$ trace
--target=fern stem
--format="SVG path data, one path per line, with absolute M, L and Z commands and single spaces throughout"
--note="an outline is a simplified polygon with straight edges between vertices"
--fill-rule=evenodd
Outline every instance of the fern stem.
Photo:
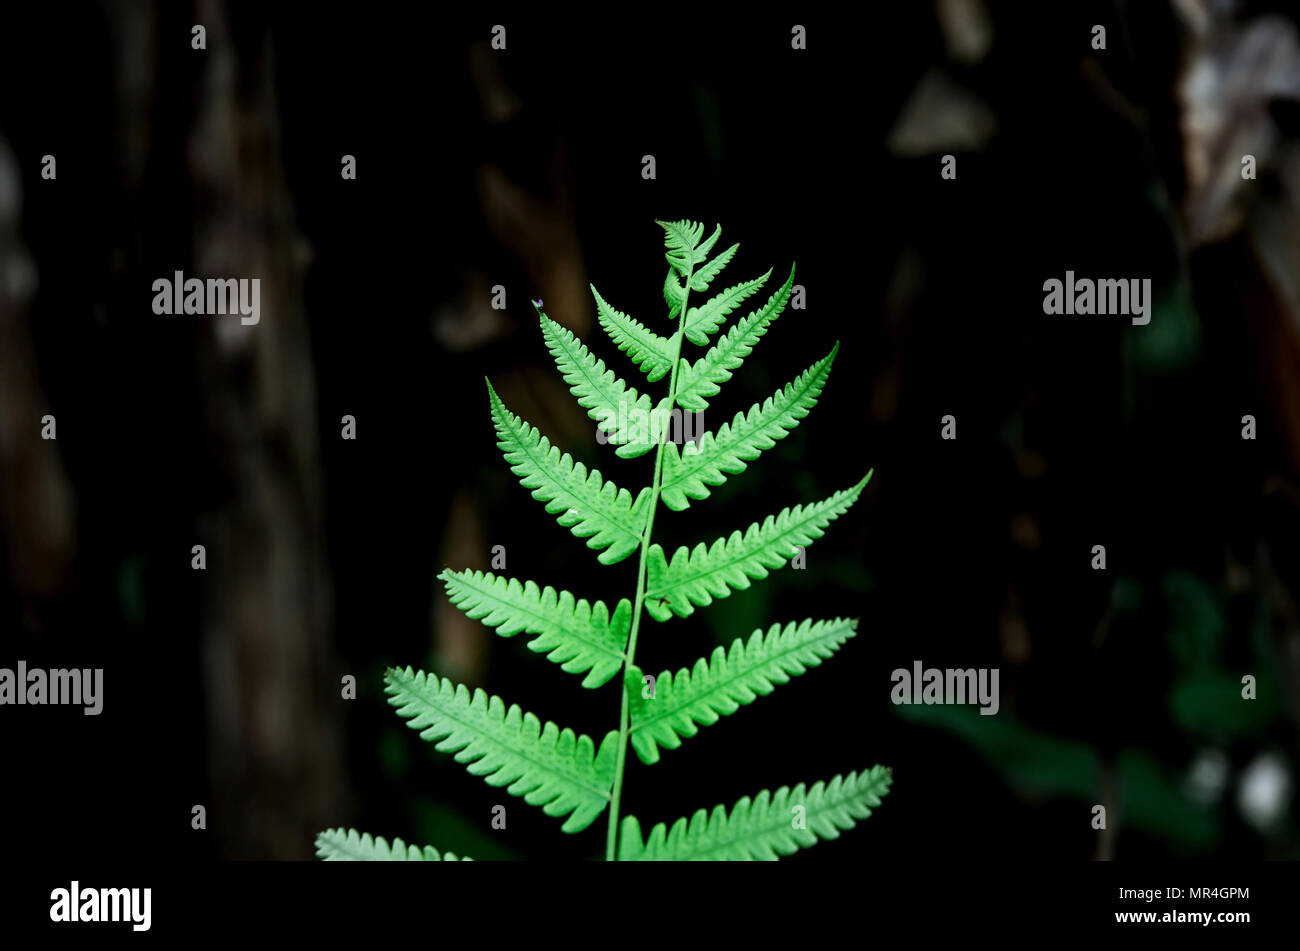
M 664 449 L 675 401 L 691 276 L 695 268 L 693 261 L 686 272 L 668 392 L 668 415 L 658 439 L 649 509 L 641 544 L 637 576 L 637 589 L 634 603 L 630 634 L 621 676 L 622 692 L 618 752 L 614 781 L 610 803 L 606 850 L 606 861 L 617 861 L 617 845 L 620 804 L 627 754 L 630 720 L 630 703 L 625 672 L 634 664 L 640 621 L 642 616 L 648 566 L 648 552 L 661 489 Z

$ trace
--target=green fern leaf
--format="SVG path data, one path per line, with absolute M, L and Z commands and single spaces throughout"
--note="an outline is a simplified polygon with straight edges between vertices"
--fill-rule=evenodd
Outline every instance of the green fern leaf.
M 739 248 L 739 244 L 734 244 L 711 260 L 705 263 L 692 273 L 689 284 L 692 290 L 702 292 L 706 290 L 711 282 L 732 259 Z
M 719 293 L 698 307 L 688 308 L 684 326 L 684 334 L 691 342 L 702 346 L 708 343 L 709 336 L 717 330 L 728 315 L 763 286 L 771 273 L 770 269 L 765 274 L 756 279 L 738 284 Z M 784 308 L 784 300 L 779 307 Z
M 702 223 L 681 220 L 674 222 L 656 221 L 665 230 L 665 245 L 668 250 L 666 257 L 671 267 L 684 277 L 690 273 L 694 266 L 703 263 L 721 233 L 721 225 L 717 226 L 709 239 L 701 243 L 704 227 Z
M 707 433 L 697 442 L 687 442 L 680 451 L 673 442 L 666 443 L 663 461 L 661 497 L 666 506 L 675 511 L 687 509 L 691 499 L 700 500 L 707 498 L 712 490 L 708 487 L 722 484 L 728 476 L 743 472 L 749 463 L 795 428 L 817 402 L 838 349 L 838 342 L 828 355 L 760 404 L 754 404 L 747 413 L 737 413 L 730 424 L 724 423 L 716 433 Z
M 420 847 L 406 844 L 401 838 L 394 838 L 391 847 L 383 837 L 372 837 L 369 833 L 361 834 L 354 829 L 337 828 L 319 833 L 315 841 L 318 858 L 327 861 L 471 861 L 471 859 L 458 857 L 452 853 L 440 853 L 433 846 Z
M 665 245 L 668 250 L 666 257 L 671 267 L 684 277 L 688 274 L 695 262 L 694 251 L 702 236 L 704 227 L 702 223 L 683 220 L 674 222 L 656 221 L 665 230 Z
M 456 754 L 454 758 L 493 787 L 505 786 L 507 792 L 555 817 L 568 816 L 561 829 L 566 832 L 578 832 L 590 825 L 609 804 L 617 755 L 618 731 L 609 731 L 597 752 L 592 739 L 538 718 L 479 689 L 472 694 L 466 686 L 407 668 L 387 670 L 385 677 L 390 702 L 424 740 L 435 742 L 437 750 Z
M 633 496 L 556 446 L 534 426 L 508 409 L 488 382 L 489 400 L 499 448 L 522 485 L 607 565 L 639 553 L 635 596 L 611 607 L 528 581 L 472 570 L 439 574 L 452 604 L 507 638 L 523 633 L 528 647 L 594 688 L 619 678 L 623 693 L 618 726 L 597 742 L 479 690 L 409 668 L 385 671 L 385 693 L 411 728 L 488 783 L 561 819 L 564 832 L 579 832 L 606 811 L 605 859 L 773 859 L 840 834 L 879 806 L 893 779 L 885 767 L 760 795 L 652 828 L 644 840 L 638 820 L 621 812 L 628 747 L 647 765 L 714 723 L 831 657 L 856 633 L 856 621 L 841 618 L 762 627 L 684 668 L 661 672 L 651 699 L 641 698 L 644 671 L 634 664 L 643 611 L 658 621 L 691 614 L 783 566 L 854 504 L 871 477 L 814 504 L 793 506 L 709 544 L 677 548 L 671 555 L 650 536 L 658 505 L 686 510 L 790 433 L 820 399 L 839 346 L 787 385 L 687 446 L 665 436 L 676 412 L 702 412 L 732 377 L 791 300 L 795 273 L 759 308 L 734 324 L 694 364 L 680 353 L 685 340 L 707 347 L 731 313 L 765 286 L 773 271 L 710 295 L 709 289 L 738 253 L 738 243 L 714 254 L 722 229 L 686 219 L 661 222 L 668 268 L 662 290 L 675 331 L 666 337 L 608 303 L 591 285 L 601 328 L 652 384 L 668 378 L 662 399 L 639 392 L 534 302 L 544 340 L 573 396 L 597 424 L 596 437 L 626 459 L 654 450 L 653 482 Z M 327 860 L 458 860 L 452 854 L 338 827 L 318 834 L 317 853 Z
M 717 539 L 710 547 L 700 542 L 692 552 L 684 546 L 677 549 L 669 564 L 662 546 L 655 544 L 649 548 L 645 609 L 656 620 L 665 621 L 673 614 L 684 617 L 693 613 L 696 606 L 706 606 L 736 590 L 748 589 L 751 579 L 765 578 L 771 569 L 780 568 L 797 553 L 796 549 L 822 536 L 826 526 L 854 503 L 871 476 L 870 471 L 859 483 L 817 503 L 785 509 L 775 516 L 769 515 L 762 524 L 754 523 L 742 534 L 738 529 L 725 539 Z
M 587 673 L 582 685 L 588 688 L 599 687 L 615 676 L 624 662 L 631 619 L 631 602 L 624 597 L 616 606 L 612 615 L 602 600 L 592 605 L 585 599 L 577 599 L 567 591 L 558 592 L 550 586 L 542 588 L 530 580 L 523 583 L 484 572 L 469 570 L 459 573 L 445 569 L 438 577 L 444 582 L 450 601 L 469 616 L 497 629 L 499 636 L 510 637 L 523 631 L 535 636 L 528 643 L 528 647 L 572 674 Z
M 597 559 L 603 564 L 617 563 L 639 549 L 647 519 L 650 490 L 643 488 L 634 500 L 629 492 L 605 481 L 598 470 L 590 470 L 555 447 L 534 427 L 507 409 L 489 382 L 488 387 L 492 414 L 498 437 L 498 446 L 525 488 L 532 490 L 533 497 L 546 503 L 546 512 L 557 515 L 560 526 L 568 527 L 576 537 L 587 539 L 587 547 L 601 552 Z
M 828 658 L 856 633 L 857 620 L 839 618 L 832 620 L 772 625 L 765 637 L 761 629 L 755 630 L 748 640 L 736 638 L 729 651 L 718 645 L 708 661 L 700 657 L 692 671 L 682 667 L 675 676 L 667 669 L 654 679 L 653 698 L 643 697 L 643 672 L 633 664 L 624 675 L 631 708 L 631 744 L 643 763 L 652 764 L 659 760 L 659 747 L 677 749 L 683 739 L 695 736 L 700 726 L 709 726 L 776 688 Z
M 817 782 L 810 789 L 782 787 L 772 794 L 765 790 L 753 799 L 744 796 L 729 812 L 719 804 L 711 814 L 700 808 L 689 821 L 682 817 L 669 829 L 660 822 L 643 842 L 639 822 L 631 815 L 623 820 L 619 860 L 645 861 L 720 860 L 774 860 L 825 840 L 832 840 L 870 815 L 890 789 L 892 772 L 879 764 L 872 769 L 833 778 L 829 783 Z
M 666 275 L 664 286 L 664 298 L 669 307 L 668 319 L 676 319 L 685 298 L 685 290 L 675 276 L 675 272 L 671 267 Z
M 604 300 L 593 285 L 589 285 L 597 303 L 598 321 L 620 350 L 624 351 L 635 364 L 646 373 L 648 382 L 657 382 L 671 371 L 673 357 L 677 350 L 676 337 L 667 338 L 655 333 L 633 318 L 615 309 Z
M 707 409 L 707 400 L 719 393 L 721 385 L 729 380 L 784 308 L 789 299 L 793 284 L 794 266 L 784 285 L 770 298 L 765 306 L 741 319 L 702 357 L 693 364 L 684 360 L 680 369 L 676 403 L 690 412 Z M 736 301 L 715 319 L 711 316 L 701 317 L 698 309 L 692 308 L 687 320 L 690 327 L 691 314 L 696 314 L 696 343 L 707 343 L 707 335 L 717 329 L 723 319 L 740 301 Z M 770 271 L 753 283 L 755 292 L 770 275 Z M 728 291 L 709 301 L 706 308 L 728 295 Z M 732 292 L 747 285 L 738 285 Z M 688 330 L 687 339 L 692 339 Z
M 709 254 L 716 243 L 721 234 L 721 226 L 719 223 L 709 238 L 696 245 L 694 252 L 694 261 L 697 266 L 706 259 Z
M 632 458 L 654 449 L 658 441 L 658 426 L 666 425 L 668 414 L 666 398 L 652 411 L 650 397 L 630 387 L 582 344 L 574 334 L 539 311 L 544 337 L 560 371 L 574 396 L 612 443 L 619 445 L 616 454 L 625 458 Z

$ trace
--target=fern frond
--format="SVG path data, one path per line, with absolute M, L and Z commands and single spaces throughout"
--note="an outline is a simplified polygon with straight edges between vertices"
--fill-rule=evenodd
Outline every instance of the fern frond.
M 754 630 L 685 667 L 650 678 L 634 663 L 642 610 L 658 621 L 689 615 L 785 565 L 857 501 L 873 472 L 855 485 L 809 505 L 795 505 L 721 538 L 668 552 L 650 536 L 659 500 L 678 512 L 703 499 L 790 433 L 819 401 L 839 347 L 764 400 L 688 445 L 664 438 L 675 414 L 704 411 L 791 301 L 795 269 L 767 301 L 709 344 L 732 312 L 764 288 L 773 271 L 715 293 L 709 289 L 738 253 L 739 243 L 713 254 L 723 229 L 686 219 L 662 222 L 667 270 L 662 291 L 675 331 L 664 337 L 592 291 L 601 328 L 652 384 L 669 379 L 662 399 L 636 389 L 534 301 L 542 335 L 568 388 L 596 425 L 597 443 L 611 443 L 623 459 L 655 451 L 653 486 L 632 493 L 563 451 L 526 420 L 510 411 L 488 381 L 489 402 L 498 446 L 521 485 L 607 565 L 639 553 L 635 594 L 610 607 L 546 585 L 475 570 L 439 573 L 452 605 L 508 638 L 521 634 L 528 647 L 594 689 L 620 676 L 623 695 L 618 727 L 597 740 L 545 720 L 484 691 L 409 667 L 385 670 L 385 694 L 407 726 L 487 783 L 560 819 L 564 833 L 588 828 L 606 810 L 606 860 L 774 859 L 838 835 L 872 813 L 890 789 L 892 774 L 882 765 L 822 782 L 767 791 L 651 828 L 644 839 L 638 818 L 621 812 L 629 742 L 642 763 L 652 764 L 687 739 L 831 657 L 857 632 L 856 619 L 804 620 Z M 435 849 L 337 827 L 316 835 L 317 855 L 331 861 L 466 861 Z M 708 350 L 693 363 L 680 353 L 686 339 Z
M 324 831 L 316 836 L 315 844 L 318 858 L 327 861 L 472 861 L 467 857 L 459 857 L 449 852 L 441 853 L 432 846 L 419 847 L 413 844 L 408 845 L 400 838 L 394 838 L 391 845 L 382 837 L 372 837 L 369 833 L 362 834 L 353 829 L 338 828 Z
M 602 553 L 597 558 L 603 564 L 615 564 L 639 549 L 647 520 L 650 489 L 642 488 L 634 500 L 628 491 L 605 481 L 598 470 L 590 470 L 556 447 L 539 430 L 508 410 L 489 382 L 488 386 L 492 415 L 498 437 L 498 446 L 525 488 L 532 490 L 533 497 L 546 503 L 546 512 L 557 515 L 559 525 L 569 528 L 576 537 L 587 539 L 587 547 Z
M 708 487 L 722 484 L 728 476 L 743 472 L 749 463 L 794 429 L 816 403 L 823 389 L 838 348 L 838 342 L 828 355 L 760 404 L 754 404 L 747 413 L 737 413 L 730 424 L 724 423 L 716 433 L 707 433 L 697 442 L 687 442 L 680 451 L 672 441 L 666 443 L 663 461 L 661 497 L 666 506 L 677 512 L 688 507 L 691 499 L 700 500 L 707 498 L 712 490 Z
M 702 357 L 692 364 L 684 360 L 680 369 L 676 401 L 682 408 L 691 411 L 701 411 L 707 408 L 707 400 L 719 393 L 721 385 L 729 380 L 784 308 L 790 297 L 794 276 L 793 265 L 788 279 L 763 307 L 741 319 Z M 701 314 L 699 309 L 691 308 L 687 318 L 687 327 L 691 328 L 691 315 L 695 314 L 697 335 L 693 339 L 689 330 L 686 335 L 693 342 L 702 344 L 733 308 L 739 304 L 742 297 L 715 317 Z M 757 290 L 771 274 L 771 270 L 751 284 L 753 288 L 745 298 Z M 705 304 L 707 308 L 744 285 L 738 285 Z
M 718 645 L 709 659 L 699 658 L 692 671 L 682 667 L 675 676 L 667 669 L 655 678 L 652 699 L 643 697 L 643 672 L 633 664 L 624 675 L 630 705 L 631 743 L 640 759 L 648 765 L 659 761 L 659 747 L 676 750 L 684 739 L 695 736 L 700 726 L 708 726 L 775 689 L 835 653 L 856 632 L 857 620 L 839 618 L 832 620 L 794 622 L 772 625 L 765 636 L 759 628 L 747 640 L 737 637 L 729 651 Z
M 872 769 L 833 778 L 829 783 L 817 782 L 808 790 L 800 783 L 792 790 L 784 786 L 772 794 L 765 790 L 752 799 L 744 796 L 729 812 L 719 804 L 711 814 L 700 808 L 690 819 L 680 818 L 668 830 L 663 822 L 654 826 L 643 842 L 638 820 L 632 816 L 624 818 L 620 840 L 620 860 L 642 861 L 721 860 L 774 860 L 825 840 L 832 840 L 870 815 L 890 789 L 892 772 L 879 764 Z
M 618 348 L 626 353 L 633 363 L 646 373 L 648 382 L 657 382 L 670 372 L 676 348 L 675 338 L 666 338 L 654 332 L 635 319 L 615 309 L 604 300 L 593 285 L 589 285 L 597 303 L 598 320 Z
M 669 564 L 662 546 L 655 544 L 649 548 L 645 608 L 654 619 L 664 621 L 674 614 L 685 617 L 693 613 L 696 606 L 707 606 L 716 598 L 726 597 L 734 590 L 748 589 L 751 579 L 760 579 L 795 556 L 797 546 L 804 546 L 823 535 L 826 526 L 854 503 L 871 476 L 869 472 L 860 482 L 817 503 L 785 509 L 775 516 L 769 515 L 762 524 L 754 523 L 742 534 L 738 529 L 725 539 L 719 538 L 710 547 L 701 542 L 692 551 L 683 546 L 677 549 Z
M 684 277 L 689 273 L 695 265 L 702 263 L 721 233 L 721 226 L 717 226 L 711 237 L 701 244 L 704 227 L 702 223 L 683 220 L 672 222 L 656 221 L 665 231 L 666 258 L 671 267 Z
M 684 326 L 684 334 L 691 342 L 702 346 L 708 343 L 709 336 L 715 332 L 730 313 L 762 287 L 771 273 L 770 269 L 764 275 L 756 279 L 738 284 L 721 292 L 708 300 L 701 306 L 688 308 Z
M 442 752 L 455 753 L 455 759 L 492 786 L 501 788 L 554 817 L 568 816 L 561 829 L 566 832 L 578 832 L 590 825 L 609 803 L 617 755 L 618 731 L 609 731 L 597 752 L 592 739 L 549 721 L 544 724 L 535 716 L 479 689 L 471 694 L 466 686 L 409 668 L 388 670 L 385 675 L 390 702 L 413 729 Z
M 732 259 L 739 248 L 739 244 L 735 244 L 699 267 L 692 274 L 689 284 L 692 290 L 702 292 L 706 290 L 711 282 Z
M 469 616 L 497 629 L 499 636 L 510 637 L 522 631 L 535 636 L 528 642 L 528 647 L 572 674 L 587 673 L 581 685 L 588 688 L 599 687 L 616 675 L 623 663 L 631 622 L 631 602 L 626 598 L 619 601 L 611 615 L 603 600 L 591 604 L 585 599 L 577 599 L 568 591 L 558 592 L 550 586 L 541 589 L 535 582 L 495 576 L 491 573 L 471 570 L 460 572 L 445 570 L 438 577 L 444 582 L 450 601 Z
M 639 394 L 599 360 L 570 331 L 539 311 L 544 337 L 548 347 L 573 395 L 612 443 L 619 444 L 616 454 L 625 458 L 637 457 L 656 447 L 658 440 L 658 427 L 667 419 L 667 399 L 652 411 L 650 395 Z

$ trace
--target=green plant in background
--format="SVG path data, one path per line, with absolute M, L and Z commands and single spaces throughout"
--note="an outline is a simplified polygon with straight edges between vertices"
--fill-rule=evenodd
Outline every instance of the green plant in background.
M 646 765 L 699 731 L 829 657 L 856 633 L 855 619 L 805 620 L 754 631 L 678 672 L 649 677 L 634 663 L 643 614 L 659 622 L 690 614 L 784 565 L 855 502 L 870 477 L 815 504 L 794 506 L 723 538 L 669 555 L 650 539 L 659 503 L 674 511 L 685 510 L 788 434 L 816 403 L 828 377 L 838 346 L 789 384 L 710 434 L 680 447 L 668 435 L 674 422 L 680 435 L 682 413 L 704 410 L 784 309 L 791 295 L 795 270 L 764 305 L 737 322 L 695 363 L 682 358 L 683 339 L 704 347 L 730 313 L 762 287 L 771 273 L 726 289 L 699 306 L 689 306 L 691 292 L 704 292 L 736 253 L 737 244 L 708 259 L 722 229 L 705 239 L 702 223 L 662 222 L 669 266 L 663 293 L 677 331 L 667 339 L 609 305 L 593 287 L 600 324 L 651 383 L 669 377 L 668 392 L 658 404 L 632 388 L 536 304 L 544 339 L 571 391 L 621 458 L 655 452 L 653 482 L 633 495 L 554 447 L 537 429 L 509 411 L 488 383 L 489 406 L 502 452 L 525 488 L 608 565 L 639 553 L 636 594 L 611 608 L 552 588 L 474 570 L 440 574 L 452 603 L 506 637 L 527 633 L 530 647 L 595 689 L 621 675 L 622 700 L 619 726 L 598 743 L 478 690 L 409 668 L 386 671 L 386 693 L 408 725 L 487 781 L 563 820 L 563 832 L 579 832 L 609 810 L 606 860 L 774 859 L 840 834 L 879 806 L 892 781 L 891 771 L 880 765 L 823 782 L 766 792 L 652 828 L 645 839 L 634 815 L 619 820 L 628 745 Z M 337 828 L 317 836 L 317 853 L 327 860 L 455 860 L 454 855 Z
M 1237 742 L 1267 750 L 1274 726 L 1285 718 L 1284 693 L 1273 672 L 1282 666 L 1269 639 L 1267 608 L 1262 602 L 1256 607 L 1250 631 L 1241 641 L 1250 643 L 1246 666 L 1229 663 L 1226 655 L 1230 636 L 1225 592 L 1189 569 L 1164 570 L 1145 585 L 1129 575 L 1118 578 L 1112 590 L 1110 614 L 1115 617 L 1136 617 L 1142 600 L 1151 601 L 1157 610 L 1139 624 L 1167 624 L 1165 640 L 1174 663 L 1167 689 L 1169 720 L 1186 739 L 1187 746 L 1221 750 Z M 961 740 L 988 763 L 1020 797 L 1036 799 L 1070 799 L 1091 805 L 1102 801 L 1103 755 L 1090 741 L 1042 730 L 1007 707 L 995 717 L 983 717 L 969 707 L 949 705 L 896 705 L 894 713 L 907 720 L 946 732 Z M 1185 764 L 1165 750 L 1134 745 L 1121 747 L 1113 756 L 1117 807 L 1108 818 L 1117 834 L 1128 829 L 1159 839 L 1179 853 L 1193 857 L 1218 847 L 1233 799 L 1221 788 L 1204 798 L 1196 794 Z M 1257 679 L 1257 699 L 1243 700 L 1241 675 L 1249 670 Z

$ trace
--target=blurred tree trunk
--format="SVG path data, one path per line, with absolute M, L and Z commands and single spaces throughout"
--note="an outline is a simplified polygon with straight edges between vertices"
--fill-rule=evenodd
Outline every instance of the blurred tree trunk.
M 205 414 L 216 455 L 226 466 L 231 493 L 210 524 L 199 526 L 208 556 L 202 626 L 203 662 L 211 737 L 212 825 L 219 852 L 230 857 L 284 859 L 310 857 L 313 835 L 343 812 L 340 730 L 341 694 L 330 645 L 332 601 L 324 549 L 322 486 L 313 369 L 301 280 L 309 253 L 295 225 L 277 139 L 279 125 L 268 34 L 258 23 L 231 23 L 225 3 L 200 3 L 195 20 L 207 27 L 207 44 L 187 151 L 194 191 L 194 277 L 260 278 L 261 321 L 249 326 L 234 318 L 207 318 L 197 360 Z
M 40 607 L 56 594 L 74 556 L 75 524 L 71 487 L 56 448 L 57 441 L 41 439 L 41 417 L 50 411 L 37 377 L 34 350 L 25 312 L 36 287 L 36 272 L 20 237 L 21 177 L 6 141 L 0 135 L 0 488 L 0 527 L 5 537 L 15 587 L 29 629 L 40 629 Z

